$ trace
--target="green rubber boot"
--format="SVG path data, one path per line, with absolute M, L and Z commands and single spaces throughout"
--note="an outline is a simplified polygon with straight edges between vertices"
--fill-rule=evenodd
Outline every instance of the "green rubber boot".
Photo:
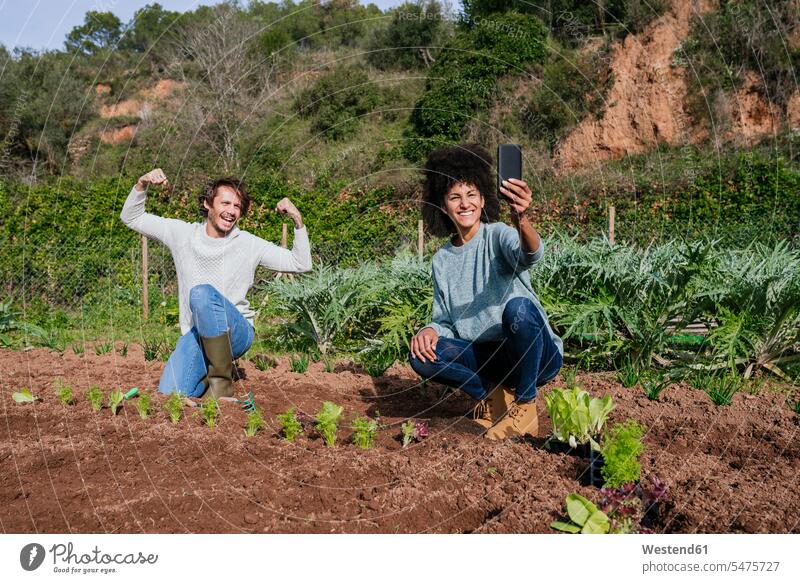
M 211 337 L 199 337 L 208 363 L 208 372 L 204 382 L 208 391 L 215 397 L 232 397 L 234 393 L 232 382 L 233 360 L 229 333 L 225 331 L 222 335 Z

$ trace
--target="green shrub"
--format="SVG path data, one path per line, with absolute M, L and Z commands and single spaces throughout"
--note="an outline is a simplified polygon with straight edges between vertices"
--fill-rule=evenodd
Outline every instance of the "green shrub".
M 353 135 L 361 122 L 360 118 L 374 110 L 380 102 L 380 93 L 365 71 L 357 66 L 341 66 L 320 76 L 312 87 L 300 95 L 295 105 L 300 116 L 312 119 L 312 130 L 323 138 L 330 140 L 339 140 Z
M 639 457 L 643 449 L 642 438 L 644 434 L 644 427 L 634 420 L 629 420 L 624 423 L 617 424 L 608 429 L 604 437 L 602 450 L 604 462 L 601 472 L 605 482 L 603 487 L 610 488 L 618 488 L 626 483 L 639 481 L 641 467 L 639 461 Z
M 434 59 L 436 54 L 433 48 L 440 44 L 439 40 L 443 27 L 443 20 L 440 2 L 435 1 L 419 3 L 406 2 L 395 9 L 391 21 L 387 27 L 375 31 L 368 44 L 367 61 L 377 68 L 386 70 L 394 68 L 409 69 L 429 65 Z

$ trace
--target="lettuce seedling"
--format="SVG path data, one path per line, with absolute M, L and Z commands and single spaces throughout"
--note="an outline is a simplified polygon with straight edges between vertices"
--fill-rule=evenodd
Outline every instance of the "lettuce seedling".
M 247 437 L 253 437 L 258 431 L 263 429 L 265 425 L 261 410 L 256 408 L 248 414 L 246 425 L 244 432 Z
M 71 405 L 74 401 L 72 388 L 67 385 L 62 385 L 57 392 L 58 398 L 62 405 L 67 406 Z
M 117 415 L 118 409 L 124 398 L 124 394 L 118 390 L 110 393 L 108 397 L 108 405 L 111 410 L 113 415 Z
M 601 398 L 591 398 L 589 393 L 576 386 L 569 389 L 555 388 L 545 396 L 546 408 L 552 422 L 554 438 L 575 448 L 580 444 L 590 443 L 592 448 L 599 451 L 600 447 L 596 440 L 599 436 L 604 424 L 614 407 L 611 396 L 607 395 Z
M 220 413 L 217 399 L 213 396 L 210 396 L 204 400 L 199 410 L 194 414 L 200 416 L 203 423 L 210 428 L 216 427 L 218 419 Z
M 296 410 L 293 406 L 284 413 L 277 416 L 278 421 L 281 426 L 281 432 L 286 440 L 292 442 L 296 439 L 296 437 L 303 433 L 303 426 L 297 418 Z
M 355 445 L 362 449 L 370 449 L 373 445 L 376 437 L 378 425 L 378 421 L 365 416 L 362 416 L 355 419 L 352 424 L 353 434 L 352 438 Z
M 136 408 L 139 415 L 141 419 L 146 419 L 150 416 L 151 398 L 149 394 L 145 393 L 141 393 L 138 398 L 136 402 Z
M 402 437 L 402 447 L 406 447 L 410 444 L 414 437 L 414 433 L 415 425 L 414 421 L 409 419 L 401 425 Z
M 321 409 L 317 414 L 315 418 L 317 422 L 315 427 L 322 437 L 329 448 L 335 445 L 338 424 L 344 408 L 326 400 L 322 405 Z
M 169 415 L 171 422 L 174 424 L 178 423 L 182 415 L 184 405 L 182 396 L 174 391 L 164 404 L 164 407 Z
M 20 403 L 34 402 L 39 399 L 38 397 L 33 395 L 28 388 L 22 388 L 19 392 L 15 392 L 12 394 L 12 398 L 15 402 Z
M 576 493 L 570 493 L 566 499 L 567 512 L 571 522 L 555 521 L 550 525 L 553 529 L 571 533 L 594 534 L 605 534 L 609 532 L 610 526 L 610 522 L 609 517 L 586 498 Z
M 67 406 L 71 405 L 74 401 L 74 397 L 73 392 L 71 386 L 66 384 L 63 378 L 57 378 L 55 381 L 55 392 L 57 397 L 63 406 Z
M 641 467 L 639 461 L 639 457 L 643 449 L 642 438 L 644 434 L 644 427 L 635 420 L 629 420 L 625 423 L 613 425 L 605 434 L 602 450 L 604 462 L 601 472 L 604 479 L 604 488 L 618 488 L 624 484 L 639 481 Z
M 100 389 L 97 385 L 93 385 L 88 389 L 86 396 L 92 407 L 95 411 L 99 411 L 102 407 L 103 397 L 102 391 Z

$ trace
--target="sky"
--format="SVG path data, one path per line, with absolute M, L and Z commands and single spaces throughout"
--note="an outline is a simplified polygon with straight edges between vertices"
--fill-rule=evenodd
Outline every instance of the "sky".
M 194 0 L 0 0 L 0 43 L 10 50 L 15 47 L 26 47 L 36 49 L 63 49 L 64 38 L 74 27 L 83 23 L 85 13 L 91 10 L 114 12 L 123 23 L 127 22 L 140 7 L 157 2 L 166 9 L 181 12 L 194 9 L 199 5 L 215 5 L 218 1 Z M 361 0 L 362 4 L 374 3 L 384 9 L 402 4 L 404 0 Z

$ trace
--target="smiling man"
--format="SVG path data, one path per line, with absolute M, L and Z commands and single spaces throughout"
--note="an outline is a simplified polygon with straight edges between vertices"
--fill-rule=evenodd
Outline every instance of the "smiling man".
M 177 273 L 179 302 L 179 319 L 182 334 L 160 377 L 159 391 L 166 393 L 177 392 L 192 397 L 199 397 L 209 392 L 216 397 L 232 397 L 233 359 L 242 356 L 250 347 L 254 338 L 254 313 L 245 297 L 253 282 L 256 268 L 260 265 L 281 272 L 306 272 L 312 268 L 308 234 L 299 211 L 287 197 L 279 201 L 275 210 L 290 217 L 295 225 L 293 246 L 290 251 L 240 229 L 235 225 L 249 210 L 252 201 L 242 180 L 230 177 L 209 181 L 199 196 L 199 209 L 206 221 L 191 224 L 177 219 L 162 218 L 145 212 L 146 191 L 150 185 L 169 185 L 162 169 L 156 169 L 139 178 L 126 200 L 120 216 L 128 227 L 165 245 L 171 252 Z

